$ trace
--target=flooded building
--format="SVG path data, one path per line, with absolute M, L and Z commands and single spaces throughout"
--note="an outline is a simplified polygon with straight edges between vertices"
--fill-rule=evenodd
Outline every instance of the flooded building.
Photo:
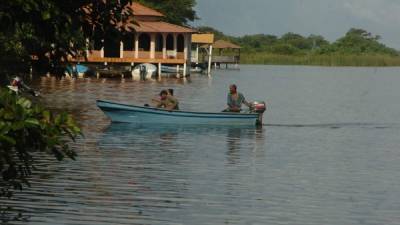
M 134 20 L 132 32 L 120 39 L 116 39 L 110 35 L 110 37 L 105 37 L 102 43 L 90 43 L 86 55 L 86 60 L 83 56 L 72 60 L 76 61 L 94 63 L 110 63 L 127 64 L 132 66 L 139 63 L 149 63 L 154 64 L 158 67 L 158 71 L 161 71 L 161 66 L 164 65 L 176 66 L 177 70 L 183 67 L 183 75 L 188 74 L 189 72 L 191 49 L 191 34 L 196 31 L 190 28 L 169 23 L 163 21 L 164 15 L 160 12 L 135 2 L 129 5 L 133 11 L 133 20 Z

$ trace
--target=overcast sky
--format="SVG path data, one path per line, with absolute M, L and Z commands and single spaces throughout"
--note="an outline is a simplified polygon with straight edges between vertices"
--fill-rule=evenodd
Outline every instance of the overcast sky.
M 321 35 L 330 41 L 334 41 L 345 34 L 352 27 L 364 29 L 374 34 L 382 37 L 381 41 L 390 47 L 400 49 L 400 0 L 197 0 L 196 12 L 201 19 L 194 23 L 195 26 L 211 26 L 227 34 L 235 36 L 241 36 L 247 34 L 257 34 L 262 33 L 266 34 L 281 35 L 288 32 L 294 32 L 307 36 L 310 34 L 316 34 Z

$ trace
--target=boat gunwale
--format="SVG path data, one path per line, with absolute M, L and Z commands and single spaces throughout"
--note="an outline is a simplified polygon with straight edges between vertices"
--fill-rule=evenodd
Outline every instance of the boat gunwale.
M 121 103 L 117 103 L 103 100 L 96 100 L 96 103 L 99 108 L 103 107 L 107 108 L 111 108 L 112 107 L 103 106 L 99 106 L 98 102 L 103 103 L 111 104 L 129 107 L 138 108 L 153 111 L 170 112 L 168 113 L 174 112 L 172 113 L 182 114 L 187 113 L 192 114 L 207 115 L 205 114 L 211 115 L 222 115 L 238 117 L 242 118 L 246 118 L 246 116 L 252 116 L 247 118 L 253 118 L 253 116 L 257 116 L 257 118 L 259 114 L 255 113 L 244 113 L 224 112 L 196 112 L 190 111 L 172 110 L 168 110 L 160 108 L 150 107 L 131 105 Z M 120 109 L 123 110 L 128 110 L 126 109 Z M 185 115 L 181 115 L 179 116 L 183 116 Z

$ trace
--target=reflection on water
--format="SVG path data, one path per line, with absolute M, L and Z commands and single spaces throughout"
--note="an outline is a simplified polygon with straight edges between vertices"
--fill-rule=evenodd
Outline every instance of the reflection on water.
M 176 149 L 181 144 L 197 142 L 201 144 L 202 142 L 207 143 L 210 136 L 221 137 L 226 136 L 226 142 L 229 150 L 227 154 L 230 155 L 236 150 L 234 149 L 240 150 L 242 141 L 247 143 L 245 144 L 256 145 L 261 143 L 264 139 L 263 132 L 263 128 L 252 126 L 226 126 L 172 125 L 142 125 L 122 123 L 112 123 L 105 131 L 98 144 L 100 149 L 106 149 L 112 146 L 113 148 L 118 147 L 127 148 L 131 150 L 133 146 L 138 146 L 148 148 L 158 147 L 156 148 L 161 151 L 168 150 L 172 148 Z
M 240 149 L 244 148 L 243 144 L 247 144 L 254 145 L 254 149 L 257 150 L 257 147 L 263 145 L 264 138 L 263 133 L 263 128 L 259 127 L 257 128 L 243 129 L 236 127 L 232 127 L 227 130 L 227 136 L 226 140 L 227 146 L 227 158 L 229 163 L 232 164 L 239 163 L 240 157 Z M 254 140 L 254 142 L 250 143 L 248 143 L 242 140 L 248 139 L 249 138 Z
M 32 80 L 32 86 L 42 91 L 41 102 L 55 111 L 65 110 L 74 114 L 83 129 L 84 137 L 71 146 L 79 153 L 78 160 L 58 163 L 45 157 L 40 158 L 41 170 L 32 178 L 32 188 L 16 195 L 16 199 L 2 202 L 24 213 L 26 221 L 14 221 L 9 224 L 219 224 L 399 224 L 400 180 L 400 145 L 398 140 L 400 111 L 398 102 L 400 77 L 397 68 L 374 69 L 357 68 L 284 67 L 274 66 L 243 66 L 239 71 L 214 71 L 213 76 L 192 75 L 190 79 L 165 78 L 158 80 L 135 81 L 131 79 L 76 79 L 44 77 Z M 112 124 L 95 105 L 97 98 L 129 104 L 145 104 L 162 89 L 173 88 L 183 110 L 208 111 L 219 111 L 225 107 L 227 86 L 235 82 L 248 100 L 267 100 L 269 107 L 264 119 L 266 125 L 262 128 L 249 127 L 169 126 L 134 126 L 127 124 Z

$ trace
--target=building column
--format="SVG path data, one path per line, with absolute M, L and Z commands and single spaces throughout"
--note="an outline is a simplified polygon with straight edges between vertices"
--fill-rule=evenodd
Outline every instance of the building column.
M 198 64 L 199 62 L 199 44 L 196 44 L 196 62 L 194 63 Z
M 102 48 L 100 50 L 100 57 L 103 58 L 104 58 L 104 39 L 100 42 L 102 42 Z
M 153 59 L 155 58 L 155 42 L 156 37 L 155 33 L 151 33 L 150 36 L 150 58 Z
M 134 39 L 135 43 L 135 52 L 134 57 L 137 58 L 139 57 L 139 37 L 140 33 L 136 33 L 135 36 L 135 41 Z
M 184 60 L 187 61 L 190 57 L 188 55 L 188 36 L 186 34 L 182 37 L 184 37 Z
M 163 33 L 162 35 L 163 39 L 163 50 L 162 48 L 163 52 L 163 59 L 166 59 L 167 57 L 167 52 L 166 48 L 167 44 L 166 38 L 167 40 L 167 34 Z
M 211 72 L 211 65 L 212 61 L 211 63 L 212 57 L 212 45 L 209 46 L 209 50 L 208 54 L 209 52 L 208 57 L 208 72 L 207 70 L 209 76 Z
M 90 43 L 88 38 L 86 38 L 86 57 L 89 57 L 90 51 L 89 52 L 90 48 Z
M 158 63 L 158 77 L 161 77 L 161 68 L 162 64 L 160 63 Z
M 190 68 L 191 70 L 192 58 L 192 43 L 191 34 L 187 34 L 187 53 L 188 57 L 187 64 L 188 64 L 186 73 L 189 74 L 191 73 Z
M 123 41 L 120 41 L 120 58 L 123 58 L 124 52 L 124 46 Z
M 177 48 L 177 35 L 175 32 L 173 35 L 173 45 L 175 58 L 177 58 L 177 51 L 178 53 Z

